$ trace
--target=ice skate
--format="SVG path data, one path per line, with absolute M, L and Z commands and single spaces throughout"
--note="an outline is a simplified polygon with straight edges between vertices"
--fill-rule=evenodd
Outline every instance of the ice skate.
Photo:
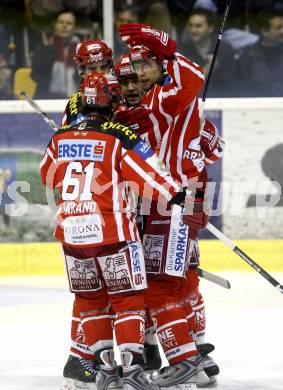
M 197 346 L 198 350 L 199 351 L 202 358 L 200 366 L 201 368 L 198 373 L 197 378 L 197 387 L 200 388 L 214 387 L 217 385 L 217 381 L 216 377 L 219 373 L 220 371 L 219 367 L 214 361 L 208 354 L 212 352 L 215 348 L 212 344 L 206 343 Z
M 100 354 L 100 359 L 102 363 L 99 367 L 99 371 L 96 378 L 96 382 L 97 390 L 107 390 L 122 389 L 123 387 L 122 381 L 119 376 L 119 368 L 114 358 L 114 352 L 111 348 L 106 350 L 103 350 Z
M 132 364 L 133 360 L 133 356 L 131 352 L 121 352 L 121 356 L 123 367 L 123 390 L 158 390 L 161 388 L 151 379 L 150 374 L 145 372 L 141 365 L 137 364 Z
M 62 384 L 59 390 L 97 390 L 96 384 L 95 384 L 97 372 L 98 372 L 96 368 L 93 360 L 88 360 L 76 357 L 70 355 L 64 368 L 63 373 L 64 379 Z
M 145 343 L 143 355 L 143 362 L 142 366 L 144 370 L 149 371 L 158 370 L 161 368 L 162 364 L 162 360 L 159 352 L 159 348 L 158 345 L 153 345 Z
M 196 382 L 197 378 L 197 367 L 201 358 L 198 356 L 196 357 L 192 357 L 182 361 L 174 365 L 163 368 L 160 373 L 153 376 L 154 379 L 159 386 L 161 390 L 197 390 Z

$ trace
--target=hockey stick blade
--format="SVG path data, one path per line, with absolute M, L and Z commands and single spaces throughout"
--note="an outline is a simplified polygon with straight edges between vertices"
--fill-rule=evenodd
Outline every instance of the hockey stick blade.
M 204 270 L 200 268 L 197 268 L 197 272 L 199 276 L 209 281 L 222 287 L 227 289 L 231 289 L 231 286 L 229 281 L 219 276 Z
M 207 224 L 207 229 L 216 237 L 225 244 L 235 253 L 240 257 L 256 271 L 278 290 L 283 294 L 283 286 L 274 278 L 250 257 L 234 243 L 220 231 L 213 225 L 210 223 Z
M 20 94 L 30 105 L 43 119 L 54 131 L 57 131 L 59 127 L 58 126 L 55 121 L 48 116 L 46 112 L 44 112 L 30 96 L 24 91 L 23 90 Z

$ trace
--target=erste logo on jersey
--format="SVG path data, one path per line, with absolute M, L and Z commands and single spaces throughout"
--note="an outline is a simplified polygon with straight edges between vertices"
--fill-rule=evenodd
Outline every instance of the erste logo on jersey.
M 58 145 L 58 161 L 86 160 L 91 161 L 100 161 L 100 162 L 104 160 L 104 154 L 106 145 L 106 141 L 94 140 L 78 140 L 71 139 L 67 140 L 59 140 Z

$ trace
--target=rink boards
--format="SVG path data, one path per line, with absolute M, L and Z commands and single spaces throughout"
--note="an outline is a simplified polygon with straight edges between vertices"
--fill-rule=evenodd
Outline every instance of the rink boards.
M 0 244 L 0 276 L 23 275 L 60 275 L 64 273 L 64 263 L 61 251 L 60 245 L 56 243 L 36 243 L 32 244 Z M 200 240 L 201 262 L 201 267 L 206 270 L 211 272 L 226 271 L 241 271 L 246 272 L 251 271 L 255 272 L 251 267 L 222 243 L 216 240 Z M 283 240 L 238 240 L 234 242 L 243 250 L 256 262 L 269 272 L 283 272 L 283 264 L 282 260 L 283 246 Z
M 279 255 L 283 253 L 283 198 L 281 194 L 283 183 L 282 165 L 283 143 L 282 125 L 283 121 L 283 98 L 275 99 L 207 99 L 206 108 L 208 117 L 216 123 L 226 142 L 226 149 L 223 160 L 214 165 L 209 172 L 209 179 L 216 182 L 216 190 L 211 221 L 215 225 L 230 238 L 238 238 L 237 245 L 269 272 L 283 272 L 283 263 Z M 10 220 L 11 235 L 14 231 L 14 241 L 22 241 L 23 244 L 9 243 L 0 245 L 0 275 L 61 274 L 65 271 L 58 244 L 51 243 L 24 243 L 46 241 L 51 237 L 53 228 L 49 222 L 51 217 L 42 206 L 44 202 L 38 169 L 38 160 L 54 131 L 23 101 L 0 102 L 1 129 L 0 134 L 0 170 L 9 172 L 9 177 L 2 181 L 5 189 L 14 181 L 26 181 L 30 183 L 30 193 L 21 193 L 29 205 L 29 212 L 25 215 Z M 246 271 L 253 271 L 248 265 L 219 241 L 205 239 L 213 237 L 205 232 L 202 236 L 201 247 L 202 267 L 212 272 L 225 270 Z M 67 101 L 48 101 L 40 100 L 39 105 L 59 123 Z M 0 216 L 0 236 L 12 238 Z M 3 191 L 1 205 L 9 205 L 13 202 Z M 38 203 L 41 208 L 37 209 Z

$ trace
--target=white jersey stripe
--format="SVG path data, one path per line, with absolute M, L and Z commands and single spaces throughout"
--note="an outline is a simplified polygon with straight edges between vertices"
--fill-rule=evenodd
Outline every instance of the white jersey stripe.
M 118 175 L 115 168 L 116 155 L 118 146 L 120 142 L 118 139 L 116 139 L 114 147 L 112 154 L 112 177 L 113 193 L 112 197 L 113 201 L 113 208 L 116 224 L 118 235 L 120 241 L 124 241 L 125 239 L 124 233 L 123 230 L 123 225 L 122 214 L 117 211 L 121 208 L 119 207 L 118 180 Z
M 40 163 L 40 169 L 44 166 L 48 158 L 48 156 L 47 152 L 46 152 Z
M 157 119 L 153 113 L 152 112 L 149 116 L 149 117 L 152 122 L 154 126 L 154 130 L 155 138 L 157 141 L 158 143 L 161 139 L 161 134 L 159 128 L 159 124 Z
M 178 58 L 178 63 L 179 61 L 180 65 L 189 69 L 200 78 L 203 80 L 205 80 L 205 77 L 203 73 L 199 70 L 195 68 L 191 65 L 186 62 L 180 58 Z
M 183 174 L 182 165 L 183 152 L 184 138 L 187 130 L 188 131 L 189 131 L 188 124 L 190 120 L 196 101 L 196 97 L 191 104 L 186 116 L 182 129 L 178 144 L 177 159 L 177 171 L 182 181 L 182 185 L 185 186 L 187 185 L 187 176 Z
M 57 162 L 53 155 L 53 154 L 49 148 L 47 148 L 46 151 L 47 153 L 51 158 L 52 159 L 54 164 L 58 163 Z
M 179 65 L 178 61 L 174 61 L 173 67 L 174 71 L 174 75 L 176 83 L 178 87 L 178 88 L 182 88 L 180 76 L 180 72 Z
M 159 165 L 161 161 L 159 157 L 155 154 L 153 154 L 153 155 L 146 160 L 146 161 L 151 167 L 157 171 L 162 178 L 164 178 L 169 185 L 174 187 L 176 191 L 179 191 L 180 189 L 179 185 L 175 182 L 166 170 L 162 170 Z
M 171 200 L 172 196 L 169 191 L 166 190 L 165 187 L 164 187 L 158 183 L 147 173 L 137 164 L 135 162 L 128 154 L 124 159 L 129 165 L 133 169 L 135 170 L 137 174 L 138 174 L 147 181 L 149 185 L 158 190 L 168 201 Z

